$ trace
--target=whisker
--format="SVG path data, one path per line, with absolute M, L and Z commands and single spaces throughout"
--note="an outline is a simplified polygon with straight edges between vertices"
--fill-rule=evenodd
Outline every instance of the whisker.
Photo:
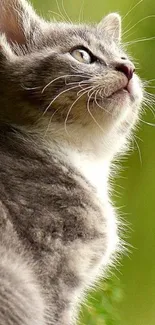
M 142 167 L 142 156 L 140 148 L 138 143 L 136 139 L 135 140 L 135 135 L 133 138 L 136 144 L 138 150 L 140 162 L 140 163 Z
M 72 74 L 74 75 L 66 75 L 60 76 L 56 78 L 51 81 L 42 89 L 42 93 L 44 93 L 44 92 L 47 88 L 48 87 L 53 83 L 58 80 L 62 78 L 77 77 L 84 78 L 84 75 L 80 74 L 79 75 L 77 74 L 78 75 Z
M 153 86 L 147 85 L 149 86 L 144 86 L 146 87 L 152 89 L 150 88 L 155 88 L 155 86 Z M 154 95 L 153 93 L 152 95 Z
M 21 84 L 21 87 L 25 90 L 32 90 L 41 89 L 41 86 L 35 87 L 26 87 L 25 85 Z
M 154 101 L 155 99 L 155 95 L 147 92 L 148 93 L 144 92 L 144 100 L 147 100 L 152 101 L 150 100 Z
M 151 97 L 149 98 L 145 97 L 145 100 L 144 98 L 143 102 L 152 106 L 152 109 L 154 107 L 155 103 L 155 99 Z
M 155 97 L 153 96 L 150 95 L 152 94 L 145 94 L 144 97 L 143 102 L 147 103 L 152 105 L 155 104 Z
M 92 83 L 92 81 L 90 80 L 84 80 L 80 82 L 78 82 L 80 88 L 81 87 L 82 89 L 82 85 L 86 85 Z M 67 85 L 73 85 L 78 83 L 76 82 L 72 82 L 68 83 L 64 83 Z
M 150 106 L 149 106 L 144 103 L 144 107 L 145 106 L 149 109 L 152 114 L 154 119 L 155 119 L 155 113 Z
M 63 16 L 56 12 L 51 10 L 48 10 L 48 12 L 58 16 L 60 18 L 61 18 L 62 21 L 64 18 Z
M 150 93 L 148 90 L 144 89 L 144 94 L 146 95 L 150 95 L 154 97 L 155 95 L 155 93 Z M 154 88 L 154 86 L 149 86 L 146 88 Z
M 125 46 L 127 46 L 135 44 L 141 42 L 153 40 L 155 39 L 155 36 L 147 38 L 143 38 L 135 40 L 129 42 L 125 42 Z
M 71 63 L 70 66 L 75 72 L 79 72 L 78 68 L 74 67 Z M 88 73 L 84 72 L 84 76 L 85 75 L 89 77 L 93 77 L 93 75 L 87 72 Z M 98 75 L 99 75 L 99 74 L 98 73 Z
M 124 35 L 134 28 L 140 23 L 145 20 L 149 18 L 155 18 L 155 15 L 151 15 L 147 16 L 139 20 L 139 21 L 126 31 L 125 31 L 123 35 Z
M 79 85 L 72 87 L 68 89 L 66 89 L 61 92 L 55 97 L 54 98 L 46 108 L 45 111 L 44 111 L 42 116 L 46 114 L 48 110 L 58 97 L 67 92 L 71 90 L 75 89 L 79 87 Z
M 144 104 L 151 105 L 153 108 L 153 104 L 154 104 L 151 98 L 145 98 L 143 101 Z
M 144 93 L 144 101 L 149 102 L 147 103 L 155 104 L 155 95 L 150 93 Z
M 83 16 L 84 4 L 84 0 L 83 0 L 80 8 L 78 21 L 80 25 L 81 21 L 83 21 Z
M 73 24 L 73 23 L 66 11 L 64 4 L 64 1 L 62 0 L 62 8 L 64 12 L 64 13 L 66 16 L 66 17 L 71 24 Z
M 151 79 L 149 80 L 142 80 L 143 82 L 144 87 L 150 86 L 148 85 L 153 82 L 154 80 L 155 82 L 155 79 Z
M 49 122 L 47 126 L 46 131 L 44 133 L 44 137 L 46 137 L 48 131 L 51 123 L 52 121 L 53 116 L 59 111 L 61 107 L 60 107 L 56 109 L 51 116 L 49 120 Z
M 142 140 L 139 136 L 135 135 L 133 136 L 136 137 L 139 141 L 144 142 L 143 139 Z
M 67 121 L 69 117 L 69 115 L 73 107 L 79 100 L 82 96 L 88 92 L 88 90 L 85 91 L 79 96 L 78 97 L 72 104 L 69 109 L 65 119 L 64 125 L 66 133 L 69 135 L 67 129 Z
M 145 94 L 154 95 L 155 95 L 155 94 L 151 93 L 147 90 L 145 88 L 154 88 L 154 86 L 147 85 L 149 86 L 144 85 L 144 92 Z
M 68 23 L 67 19 L 66 18 L 63 14 L 61 10 L 59 5 L 58 0 L 55 0 L 56 2 L 59 13 L 62 17 L 65 22 Z
M 92 88 L 92 85 L 87 87 L 84 89 L 90 90 L 88 89 Z M 79 92 L 78 90 L 77 97 L 83 90 L 82 88 Z
M 123 46 L 125 46 L 125 40 L 124 42 L 125 39 L 130 37 L 135 34 L 135 30 L 133 31 L 129 34 L 124 37 L 124 35 L 127 31 L 128 33 L 128 29 L 127 29 L 131 24 L 133 21 L 134 20 L 130 21 L 131 22 L 127 25 L 122 34 L 123 42 Z
M 144 1 L 142 0 L 141 0 L 137 3 L 130 9 L 129 10 L 125 16 L 123 17 L 122 22 L 135 8 L 142 2 Z
M 95 95 L 94 100 L 96 105 L 103 110 L 107 112 L 105 108 L 100 105 L 99 104 L 97 100 L 97 96 L 100 91 L 100 89 L 98 89 L 95 93 Z M 101 96 L 100 94 L 101 98 L 104 98 Z M 112 114 L 110 112 L 107 113 Z
M 97 92 L 95 94 L 95 102 L 99 108 L 100 108 L 110 115 L 112 116 L 112 113 L 106 110 L 103 106 L 99 105 L 98 101 L 97 100 L 97 95 L 100 90 L 101 89 L 97 90 Z M 102 99 L 103 97 L 104 99 L 104 97 L 100 95 Z
M 103 133 L 104 131 L 100 125 L 96 120 L 92 113 L 91 114 L 90 107 L 90 100 L 92 96 L 94 93 L 95 92 L 97 91 L 95 89 L 91 94 L 90 96 L 89 94 L 89 97 L 87 101 L 87 108 L 88 112 L 94 121 L 97 126 L 102 130 Z
M 147 122 L 139 118 L 140 121 L 145 124 L 151 126 L 155 127 L 155 124 L 153 123 Z
M 52 121 L 53 116 L 59 111 L 61 107 L 60 107 L 56 109 L 51 116 L 46 130 L 44 134 L 44 136 L 45 138 L 49 129 L 49 127 Z M 77 99 L 81 99 L 79 98 L 83 96 L 81 96 Z M 85 91 L 85 88 L 82 90 Z M 89 88 L 90 88 L 90 87 L 89 86 Z M 83 95 L 83 94 L 82 93 L 82 95 Z M 40 119 L 41 119 L 41 118 L 40 117 Z

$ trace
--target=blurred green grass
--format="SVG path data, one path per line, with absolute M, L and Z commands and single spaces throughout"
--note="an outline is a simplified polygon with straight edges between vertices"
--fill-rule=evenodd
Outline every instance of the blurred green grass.
M 128 242 L 132 245 L 130 257 L 125 256 L 122 260 L 122 265 L 119 269 L 119 273 L 105 282 L 102 281 L 96 291 L 92 293 L 88 296 L 88 301 L 81 311 L 81 325 L 88 325 L 155 325 L 155 219 L 155 128 L 146 124 L 145 121 L 154 123 L 155 119 L 148 108 L 142 118 L 141 126 L 137 133 L 134 144 L 135 150 L 128 158 L 122 162 L 122 171 L 119 178 L 116 180 L 115 189 L 120 192 L 120 196 L 115 196 L 116 206 L 122 206 L 124 217 L 131 225 L 132 230 L 129 233 Z M 117 11 L 124 17 L 123 22 L 123 26 L 124 34 L 123 38 L 125 42 L 145 38 L 155 37 L 155 16 L 155 0 L 143 0 L 126 17 L 126 15 L 139 1 L 121 0 L 110 0 L 106 2 L 99 0 L 64 0 L 65 9 L 70 18 L 74 21 L 79 21 L 79 14 L 82 20 L 90 22 L 97 22 L 106 14 L 113 11 Z M 129 51 L 134 58 L 140 63 L 137 66 L 138 72 L 144 80 L 151 80 L 155 78 L 155 40 L 149 41 L 141 41 L 129 46 Z M 56 0 L 33 0 L 34 5 L 38 10 L 38 12 L 52 19 L 53 15 L 49 10 L 59 12 Z M 62 6 L 63 2 L 58 0 L 59 7 L 63 10 Z M 149 91 L 154 93 L 155 88 L 150 88 Z M 139 149 L 137 149 L 136 141 L 138 143 Z M 155 80 L 151 85 L 155 86 Z M 54 18 L 59 18 L 56 14 Z
M 85 325 L 89 324 L 90 325 L 119 325 L 120 321 L 120 319 L 117 306 L 120 304 L 123 299 L 123 291 L 121 287 L 120 280 L 115 276 L 114 276 L 109 279 L 108 280 L 99 282 L 99 283 L 94 291 L 88 294 L 87 301 L 85 302 L 80 315 L 80 324 Z

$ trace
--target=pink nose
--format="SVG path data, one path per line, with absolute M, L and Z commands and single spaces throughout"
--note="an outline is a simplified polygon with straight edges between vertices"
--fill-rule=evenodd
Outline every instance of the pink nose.
M 133 64 L 132 63 L 124 62 L 122 63 L 118 63 L 116 66 L 116 70 L 121 72 L 125 74 L 125 75 L 128 79 L 130 81 L 132 79 L 134 71 L 135 71 L 135 68 Z

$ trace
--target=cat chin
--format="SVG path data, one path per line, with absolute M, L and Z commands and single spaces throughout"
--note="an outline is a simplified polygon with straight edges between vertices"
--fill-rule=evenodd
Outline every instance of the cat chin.
M 126 87 L 119 89 L 112 94 L 108 97 L 104 98 L 97 98 L 97 104 L 95 108 L 102 109 L 102 112 L 109 118 L 111 117 L 112 119 L 122 115 L 127 111 L 131 112 L 137 110 L 138 112 L 141 103 L 143 99 L 143 92 L 142 85 L 137 75 L 134 75 L 132 79 L 129 82 Z
M 125 113 L 125 111 L 129 111 L 131 112 L 136 110 L 138 111 L 142 102 L 143 98 L 143 92 L 142 87 L 139 81 L 137 76 L 134 76 L 134 77 L 129 83 L 126 89 L 122 89 L 117 91 L 113 94 L 107 99 L 103 100 L 101 105 L 105 107 L 105 111 L 107 111 L 107 114 L 112 116 L 113 117 L 119 116 Z
M 137 104 L 138 106 L 141 102 L 143 98 L 142 88 L 140 84 L 137 76 L 134 76 L 129 82 L 126 88 L 119 90 L 116 92 L 110 97 L 112 101 L 113 100 L 118 101 L 118 104 L 123 105 L 127 104 L 131 106 Z

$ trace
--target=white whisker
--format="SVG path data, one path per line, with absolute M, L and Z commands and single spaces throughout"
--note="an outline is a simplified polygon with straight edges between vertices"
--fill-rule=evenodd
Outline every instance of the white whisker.
M 140 121 L 145 124 L 151 126 L 155 127 L 155 124 L 153 123 L 147 122 L 139 118 Z
M 57 108 L 51 116 L 49 120 L 49 122 L 45 131 L 44 136 L 45 138 L 46 136 L 48 131 L 51 123 L 52 121 L 53 116 L 59 111 L 61 107 L 60 107 L 58 108 Z
M 103 106 L 99 105 L 98 100 L 97 102 L 97 97 L 98 93 L 102 90 L 100 89 L 98 89 L 95 94 L 95 101 L 96 105 L 110 115 L 112 115 L 112 113 L 111 113 L 104 108 Z M 103 97 L 104 99 L 104 97 L 100 95 L 102 99 Z
M 146 106 L 150 111 L 152 113 L 154 120 L 155 118 L 155 113 L 150 106 Z
M 44 112 L 43 113 L 44 116 L 48 110 L 58 97 L 67 92 L 71 90 L 75 89 L 79 87 L 79 85 L 77 85 L 68 89 L 66 89 L 61 92 L 56 96 L 54 98 L 46 108 Z
M 48 10 L 48 12 L 58 16 L 60 18 L 61 18 L 62 21 L 64 19 L 63 16 L 58 13 L 54 11 Z
M 141 0 L 137 3 L 130 9 L 129 10 L 125 16 L 123 17 L 122 22 L 135 8 L 142 2 L 144 1 L 142 0 Z
M 68 23 L 69 21 L 72 25 L 73 23 L 66 11 L 64 4 L 64 1 L 62 0 L 62 8 L 64 12 L 64 15 L 65 13 L 67 20 L 68 18 Z
M 140 163 L 142 167 L 142 156 L 140 148 L 138 143 L 136 139 L 135 138 L 136 136 L 133 137 L 135 143 L 136 143 L 137 148 L 138 150 L 140 162 Z
M 61 10 L 59 5 L 58 0 L 55 0 L 56 2 L 59 13 L 62 17 L 63 21 L 65 21 L 67 24 L 68 22 L 66 18 L 63 14 Z
M 80 82 L 78 82 L 80 88 L 81 87 L 82 89 L 82 85 L 86 85 L 90 83 L 92 83 L 92 81 L 90 80 L 84 80 Z M 77 84 L 77 80 L 76 82 L 64 83 L 67 85 L 72 85 Z
M 78 95 L 78 97 L 72 104 L 69 109 L 65 119 L 64 125 L 66 133 L 68 134 L 67 127 L 67 121 L 70 113 L 74 105 L 78 102 L 80 98 L 88 92 L 88 90 L 85 91 L 85 88 L 84 91 L 79 97 Z
M 141 42 L 154 40 L 155 38 L 155 36 L 147 38 L 143 38 L 135 40 L 129 42 L 125 42 L 125 46 L 127 46 L 135 44 Z
M 150 15 L 148 16 L 147 16 L 139 20 L 139 21 L 126 31 L 124 32 L 123 36 L 127 33 L 134 28 L 140 23 L 149 18 L 155 18 L 155 15 Z
M 27 87 L 22 84 L 21 83 L 21 87 L 25 90 L 32 90 L 41 89 L 41 86 L 35 87 Z
M 76 74 L 78 75 L 72 74 L 74 75 L 63 75 L 56 78 L 52 80 L 42 89 L 42 93 L 44 93 L 44 92 L 47 88 L 48 87 L 56 81 L 62 78 L 77 77 L 83 78 L 86 77 L 88 77 L 82 74 Z M 65 84 L 67 84 L 66 81 L 65 79 Z
M 70 66 L 72 69 L 73 70 L 77 73 L 78 72 L 79 72 L 78 68 L 74 67 L 71 63 Z M 92 78 L 94 76 L 92 74 L 84 72 L 84 75 Z
M 83 21 L 83 16 L 84 4 L 84 0 L 83 0 L 80 8 L 78 21 L 80 25 L 81 21 Z
M 83 90 L 82 88 L 81 90 L 77 92 L 77 96 L 79 96 L 79 95 Z M 88 90 L 92 88 L 92 85 L 85 88 L 86 89 Z
M 95 89 L 91 94 L 90 96 L 89 94 L 89 97 L 87 101 L 87 108 L 88 112 L 94 121 L 97 126 L 102 130 L 103 133 L 104 131 L 101 126 L 97 121 L 93 115 L 90 110 L 90 100 L 92 96 L 96 91 Z

